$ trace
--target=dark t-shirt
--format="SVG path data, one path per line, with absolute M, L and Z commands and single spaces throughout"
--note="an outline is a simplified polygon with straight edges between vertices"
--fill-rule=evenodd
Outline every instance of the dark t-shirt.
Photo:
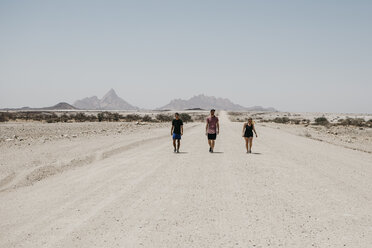
M 176 120 L 175 118 L 172 122 L 173 127 L 174 125 L 173 133 L 177 134 L 181 134 L 181 126 L 183 126 L 183 123 L 181 119 Z

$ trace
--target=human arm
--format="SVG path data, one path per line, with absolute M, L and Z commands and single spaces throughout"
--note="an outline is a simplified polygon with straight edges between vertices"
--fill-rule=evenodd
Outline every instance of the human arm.
M 218 135 L 220 130 L 219 124 L 219 122 L 218 120 L 216 124 L 217 130 L 216 129 L 217 133 Z
M 206 129 L 205 133 L 207 136 L 208 131 L 209 123 L 207 118 L 206 123 Z
M 256 136 L 257 137 L 258 137 L 255 129 L 255 125 L 253 125 L 253 130 Z
M 246 129 L 246 123 L 243 124 L 242 136 L 244 137 L 245 127 Z
M 173 135 L 174 125 L 174 121 L 172 121 L 171 134 L 172 135 Z
M 183 125 L 181 125 L 181 137 L 183 134 Z

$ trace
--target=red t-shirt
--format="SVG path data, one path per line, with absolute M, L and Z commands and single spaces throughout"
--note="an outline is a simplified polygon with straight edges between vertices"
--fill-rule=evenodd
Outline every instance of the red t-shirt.
M 207 118 L 207 123 L 209 124 L 208 127 L 208 131 L 206 131 L 210 134 L 215 134 L 217 129 L 217 125 L 216 125 L 218 122 L 219 121 L 217 117 L 215 116 L 211 117 L 211 116 Z

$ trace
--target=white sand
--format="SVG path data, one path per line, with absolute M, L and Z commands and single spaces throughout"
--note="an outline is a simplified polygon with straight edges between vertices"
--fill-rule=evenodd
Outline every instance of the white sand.
M 260 137 L 254 140 L 253 154 L 246 154 L 241 134 L 242 123 L 231 123 L 224 112 L 220 114 L 221 134 L 217 139 L 216 153 L 209 155 L 203 124 L 187 124 L 182 142 L 182 154 L 173 154 L 171 144 L 169 128 L 144 129 L 140 128 L 132 132 L 55 140 L 45 143 L 31 145 L 30 151 L 21 146 L 1 144 L 1 172 L 16 174 L 0 186 L 0 247 L 297 247 L 372 247 L 372 154 L 357 151 L 295 135 L 278 129 L 256 125 Z M 31 162 L 38 158 L 43 164 L 48 156 L 56 160 L 50 163 L 57 171 L 48 174 L 48 164 L 36 165 Z M 44 168 L 43 177 L 30 180 L 23 178 L 39 168 Z M 80 163 L 72 163 L 71 158 L 89 158 Z M 17 162 L 12 162 L 12 154 Z M 25 155 L 19 154 L 25 149 Z

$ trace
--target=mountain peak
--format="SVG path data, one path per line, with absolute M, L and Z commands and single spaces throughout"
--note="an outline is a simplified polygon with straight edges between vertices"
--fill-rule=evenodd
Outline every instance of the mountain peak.
M 198 108 L 203 109 L 210 109 L 214 108 L 220 110 L 244 111 L 250 110 L 253 111 L 257 110 L 262 111 L 276 111 L 272 108 L 254 107 L 248 108 L 234 103 L 227 98 L 216 97 L 214 96 L 209 96 L 204 94 L 200 94 L 194 96 L 187 100 L 179 99 L 174 99 L 168 104 L 158 109 L 184 110 L 185 109 L 194 109 Z
M 160 108 L 161 109 L 169 109 L 178 110 L 198 108 L 203 109 L 210 109 L 214 108 L 222 110 L 245 110 L 245 107 L 242 106 L 234 103 L 227 99 L 214 97 L 215 96 L 208 96 L 204 94 L 200 94 L 194 96 L 187 100 L 177 99 L 172 100 L 170 103 Z
M 134 110 L 139 109 L 136 107 L 131 105 L 118 96 L 113 88 L 112 88 L 102 97 L 104 98 L 100 99 L 95 96 L 76 101 L 73 106 L 83 109 L 107 110 Z
M 118 96 L 113 88 L 112 88 L 104 95 L 103 99 L 107 98 L 108 97 L 118 97 Z

